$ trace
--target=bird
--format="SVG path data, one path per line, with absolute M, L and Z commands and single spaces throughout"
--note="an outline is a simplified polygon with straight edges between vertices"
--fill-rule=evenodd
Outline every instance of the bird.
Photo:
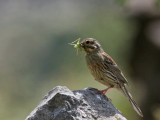
M 132 95 L 130 93 L 127 89 L 126 87 L 128 84 L 128 82 L 124 75 L 116 63 L 103 49 L 101 45 L 96 39 L 92 38 L 85 38 L 87 39 L 83 39 L 80 43 L 81 48 L 86 52 L 85 57 L 87 65 L 91 73 L 95 79 L 96 80 L 106 86 L 107 86 L 107 88 L 99 92 L 103 94 L 104 96 L 110 88 L 116 88 L 124 93 L 125 96 L 127 96 L 129 101 L 133 107 L 136 112 L 142 117 L 143 117 L 143 114 L 140 108 L 137 104 L 133 99 Z

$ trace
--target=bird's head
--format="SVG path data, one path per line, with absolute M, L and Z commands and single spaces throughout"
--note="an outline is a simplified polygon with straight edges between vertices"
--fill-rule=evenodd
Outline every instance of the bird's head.
M 102 51 L 101 45 L 100 45 L 96 39 L 92 38 L 87 38 L 83 40 L 80 44 L 82 48 L 83 48 L 86 53 L 93 53 L 97 52 Z

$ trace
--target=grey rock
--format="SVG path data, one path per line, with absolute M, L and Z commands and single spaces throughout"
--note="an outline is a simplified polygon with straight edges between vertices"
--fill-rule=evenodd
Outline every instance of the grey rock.
M 66 87 L 61 86 L 57 86 L 47 93 L 47 94 L 43 99 L 39 105 L 34 109 L 26 119 L 27 120 L 126 120 L 126 118 L 115 108 L 107 97 L 101 94 L 99 94 L 97 89 L 93 88 L 87 88 L 83 90 L 78 90 L 72 91 L 70 90 Z

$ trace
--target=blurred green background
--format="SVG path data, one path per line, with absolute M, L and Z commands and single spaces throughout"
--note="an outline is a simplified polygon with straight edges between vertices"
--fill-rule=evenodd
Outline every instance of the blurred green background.
M 129 13 L 128 7 L 132 6 L 132 2 L 124 3 L 124 0 L 119 1 L 107 0 L 80 0 L 14 0 L 1 0 L 0 3 L 0 75 L 0 120 L 24 120 L 27 116 L 37 105 L 46 93 L 54 87 L 59 85 L 67 87 L 72 90 L 82 89 L 88 87 L 94 87 L 99 89 L 103 89 L 106 87 L 95 81 L 89 72 L 86 65 L 83 52 L 77 55 L 75 49 L 67 44 L 79 38 L 83 38 L 92 37 L 97 39 L 102 45 L 105 51 L 112 56 L 123 71 L 129 82 L 131 84 L 129 88 L 134 97 L 139 104 L 141 104 L 143 95 L 139 94 L 144 92 L 142 87 L 141 89 L 138 82 L 134 82 L 134 78 L 130 74 L 132 70 L 129 60 L 132 53 L 131 49 L 133 48 L 133 39 L 137 29 L 137 24 L 133 22 L 130 18 L 133 14 L 131 9 Z M 137 115 L 128 101 L 121 93 L 113 89 L 108 92 L 107 96 L 112 99 L 113 104 L 130 120 L 139 120 Z M 158 120 L 159 116 L 155 119 Z M 141 92 L 139 92 L 140 88 Z

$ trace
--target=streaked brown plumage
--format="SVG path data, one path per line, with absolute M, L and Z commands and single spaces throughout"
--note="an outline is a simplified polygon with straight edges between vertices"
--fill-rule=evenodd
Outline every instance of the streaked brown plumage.
M 141 116 L 143 116 L 143 115 L 140 109 L 136 103 L 133 99 L 131 95 L 128 90 L 127 90 L 125 85 L 127 85 L 128 84 L 127 79 L 126 79 L 121 71 L 117 65 L 111 57 L 106 53 L 104 51 L 101 46 L 96 39 L 92 38 L 87 38 L 83 40 L 80 45 L 84 50 L 86 52 L 86 56 L 85 56 L 88 67 L 90 69 L 91 73 L 97 81 L 107 86 L 108 86 L 108 88 L 104 90 L 101 91 L 103 95 L 104 94 L 106 93 L 108 89 L 113 87 L 118 89 L 119 90 L 120 90 L 127 96 L 135 111 Z

